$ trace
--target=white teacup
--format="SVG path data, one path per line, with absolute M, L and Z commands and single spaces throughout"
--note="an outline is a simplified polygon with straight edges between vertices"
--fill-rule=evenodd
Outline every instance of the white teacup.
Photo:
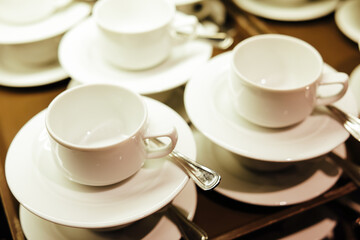
M 1 19 L 11 24 L 23 24 L 32 23 L 43 19 L 49 16 L 54 13 L 57 9 L 61 8 L 69 4 L 73 0 L 0 0 L 0 19 Z
M 109 84 L 89 84 L 75 87 L 65 91 L 57 96 L 49 105 L 46 115 L 46 127 L 49 134 L 53 153 L 59 166 L 70 180 L 86 185 L 99 186 L 114 184 L 132 176 L 140 169 L 147 158 L 158 158 L 168 155 L 174 148 L 177 142 L 177 130 L 173 127 L 159 127 L 152 119 L 148 118 L 147 108 L 141 96 L 123 87 Z M 165 145 L 158 148 L 148 147 L 145 143 L 146 139 L 156 138 L 165 137 L 171 140 Z
M 172 47 L 177 44 L 186 42 L 186 40 L 193 38 L 198 23 L 195 17 L 190 17 L 184 22 L 182 26 L 174 26 L 176 12 L 174 3 L 170 0 L 104 0 L 96 2 L 92 13 L 99 30 L 99 47 L 103 54 L 105 60 L 118 67 L 128 70 L 141 70 L 153 67 L 164 61 L 170 54 Z M 189 33 L 187 37 L 179 39 L 175 33 L 178 28 L 185 30 Z
M 321 56 L 316 49 L 306 42 L 296 38 L 289 36 L 277 34 L 263 34 L 246 39 L 238 44 L 233 51 L 229 79 L 231 96 L 236 110 L 242 117 L 260 126 L 276 128 L 289 126 L 297 123 L 303 120 L 310 115 L 316 105 L 325 105 L 333 103 L 342 97 L 345 93 L 348 87 L 348 74 L 336 72 L 332 73 L 323 73 L 323 68 L 324 64 Z M 317 89 L 324 85 L 340 85 L 339 90 L 332 94 L 325 96 L 320 96 Z

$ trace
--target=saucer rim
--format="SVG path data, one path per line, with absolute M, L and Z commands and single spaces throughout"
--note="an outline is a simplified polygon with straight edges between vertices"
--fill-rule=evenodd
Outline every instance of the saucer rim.
M 229 60 L 232 52 L 227 52 L 220 54 L 213 58 L 198 71 L 194 75 L 189 81 L 185 89 L 184 96 L 184 103 L 187 114 L 194 126 L 213 142 L 234 153 L 258 160 L 273 162 L 293 162 L 311 159 L 327 153 L 343 142 L 349 137 L 349 133 L 339 125 L 337 133 L 341 135 L 341 140 L 336 140 L 340 137 L 335 135 L 336 139 L 332 136 L 332 143 L 326 148 L 317 149 L 310 152 L 300 153 L 299 151 L 289 156 L 282 153 L 282 151 L 274 156 L 269 156 L 269 153 L 266 154 L 261 151 L 256 152 L 248 150 L 248 147 L 240 146 L 238 142 L 236 144 L 228 139 L 230 137 L 223 137 L 226 135 L 222 130 L 221 137 L 219 131 L 214 132 L 210 127 L 203 124 L 205 120 L 203 116 L 214 119 L 213 121 L 222 122 L 223 126 L 226 121 L 223 119 L 219 119 L 218 113 L 215 112 L 214 106 L 208 106 L 210 104 L 204 104 L 206 106 L 202 108 L 204 113 L 200 118 L 198 112 L 200 108 L 192 102 L 197 94 L 197 101 L 206 101 L 202 98 L 208 99 L 210 94 L 208 90 L 214 87 L 214 82 L 216 82 L 215 76 L 209 79 L 209 68 L 213 69 L 212 72 L 217 71 L 221 73 L 227 71 L 228 67 L 224 62 Z M 199 93 L 199 82 L 204 83 L 206 77 L 206 82 L 209 86 L 207 91 L 203 85 L 201 92 L 202 94 L 200 98 Z M 227 124 L 221 128 L 226 131 L 230 128 L 229 124 Z M 242 133 L 246 133 L 243 127 L 240 127 L 238 131 Z M 215 65 L 221 65 L 221 68 L 214 68 Z M 353 97 L 351 92 L 346 95 Z M 207 121 L 207 125 L 211 124 L 211 121 Z M 329 120 L 336 121 L 329 117 Z M 255 139 L 259 140 L 259 136 Z
M 323 17 L 329 14 L 335 10 L 339 0 L 333 0 L 325 1 L 321 2 L 321 7 L 318 7 L 319 11 L 309 15 L 307 11 L 306 13 L 302 7 L 299 11 L 299 6 L 293 7 L 282 7 L 270 6 L 271 11 L 266 10 L 269 6 L 264 5 L 253 0 L 234 0 L 234 3 L 239 7 L 255 15 L 269 19 L 273 20 L 284 21 L 304 21 L 311 20 Z M 307 3 L 305 8 L 315 3 Z M 328 5 L 328 7 L 326 8 L 323 7 Z M 249 6 L 249 1 L 251 2 Z
M 120 74 L 120 76 L 111 75 L 108 79 L 104 79 L 104 73 L 101 80 L 98 72 L 94 77 L 94 72 L 89 72 L 89 69 L 81 65 L 74 66 L 73 62 L 74 58 L 79 59 L 83 59 L 85 54 L 79 54 L 82 51 L 86 51 L 89 45 L 97 39 L 95 39 L 97 32 L 96 25 L 93 18 L 90 17 L 73 28 L 64 35 L 59 45 L 59 62 L 72 78 L 79 82 L 84 83 L 107 82 L 114 84 L 119 84 L 129 88 L 141 94 L 154 94 L 170 90 L 185 84 L 198 67 L 206 63 L 211 58 L 213 51 L 212 44 L 195 40 L 173 47 L 180 52 L 189 48 L 201 47 L 198 54 L 190 54 L 186 60 L 181 61 L 182 65 L 188 62 L 186 66 L 176 64 L 177 59 L 175 59 L 175 65 L 162 70 L 160 67 L 167 63 L 171 63 L 174 59 L 169 58 L 159 65 L 153 68 L 141 71 L 129 71 L 114 67 L 107 63 L 99 56 L 93 60 L 88 60 L 90 64 L 95 66 L 101 62 L 111 74 Z M 78 37 L 84 38 L 87 34 L 92 36 L 89 40 L 89 44 L 85 44 Z M 156 71 L 158 68 L 161 72 L 147 74 L 146 71 Z M 157 83 L 149 85 L 148 81 L 161 81 Z M 74 53 L 75 46 L 81 47 L 76 49 L 79 53 Z M 196 65 L 189 63 L 196 60 Z M 134 77 L 135 75 L 136 79 L 129 79 Z M 131 80 L 138 81 L 132 83 Z M 80 66 L 81 72 L 78 70 Z M 116 81 L 113 77 L 117 77 Z M 183 71 L 184 69 L 188 71 Z
M 31 28 L 39 24 L 44 24 L 42 31 L 43 33 L 40 35 L 32 33 L 24 36 L 17 33 L 18 24 L 14 26 L 16 27 L 12 27 L 12 24 L 8 24 L 4 21 L 0 21 L 0 25 L 8 27 L 15 32 L 12 38 L 4 38 L 6 39 L 0 37 L 0 44 L 23 44 L 41 41 L 63 34 L 89 16 L 91 11 L 91 7 L 89 3 L 81 2 L 73 2 L 68 6 L 60 11 L 56 11 L 52 16 L 41 21 L 25 25 L 19 25 L 25 28 Z M 46 30 L 49 26 L 46 25 L 47 22 L 51 21 L 54 17 L 59 18 L 58 21 L 62 21 L 62 15 L 64 12 L 74 10 L 74 9 L 78 11 L 78 14 L 76 18 L 72 18 L 70 22 L 64 28 L 61 24 L 57 24 L 58 28 L 53 29 L 50 34 Z
M 320 179 L 324 179 L 327 177 L 316 174 L 316 172 L 311 176 L 302 182 L 288 189 L 267 193 L 248 193 L 240 195 L 235 193 L 242 193 L 238 192 L 234 193 L 222 187 L 221 181 L 219 185 L 215 190 L 218 193 L 229 198 L 237 201 L 254 205 L 262 206 L 277 207 L 288 206 L 304 202 L 312 199 L 322 194 L 334 186 L 342 174 L 342 169 L 332 162 L 333 167 L 339 171 L 335 176 L 331 176 L 331 182 L 328 176 L 328 185 L 321 185 L 322 190 L 315 192 L 314 188 L 310 188 L 307 186 L 314 186 L 311 184 Z M 212 169 L 221 173 L 224 179 L 227 177 L 223 173 L 231 174 L 218 163 L 219 160 L 214 157 L 209 157 L 207 154 L 206 160 L 201 161 L 202 152 L 198 146 L 198 161 L 203 164 L 208 164 Z M 206 144 L 212 146 L 212 149 L 217 148 L 223 149 L 225 151 L 230 152 L 213 142 L 199 131 L 193 129 L 193 131 L 197 145 L 202 144 L 200 145 Z M 304 190 L 308 190 L 308 195 L 302 194 L 301 198 L 290 200 L 292 198 L 286 192 L 293 189 L 300 191 L 299 187 Z M 346 157 L 347 154 L 345 144 L 343 143 L 333 150 L 342 157 Z M 273 195 L 271 198 L 273 200 L 274 194 L 278 197 L 282 196 L 285 197 L 289 197 L 288 199 L 284 198 L 276 201 L 269 201 L 269 194 Z M 256 175 L 256 171 L 249 170 L 245 167 L 241 168 Z M 254 198 L 253 196 L 259 196 L 260 194 L 265 197 L 260 198 L 258 197 Z M 329 161 L 324 158 L 319 161 Z M 238 183 L 242 182 L 240 179 Z M 280 170 L 285 172 L 286 170 Z M 316 171 L 320 172 L 321 170 Z M 262 172 L 257 173 L 261 174 Z M 266 173 L 270 174 L 271 172 Z M 274 171 L 275 175 L 276 171 Z
M 354 24 L 353 22 L 349 22 L 345 19 L 347 19 L 346 14 L 347 16 L 349 10 L 352 11 L 356 10 L 356 8 L 360 8 L 360 2 L 357 0 L 351 0 L 345 2 L 340 6 L 336 9 L 334 19 L 335 17 L 335 22 L 337 26 L 344 35 L 348 38 L 356 43 L 359 43 L 360 39 L 360 29 L 356 29 L 354 28 Z
M 140 219 L 157 211 L 167 204 L 172 201 L 175 196 L 180 192 L 188 180 L 188 176 L 177 166 L 175 164 L 166 162 L 163 168 L 168 170 L 172 169 L 173 173 L 176 173 L 176 176 L 181 176 L 181 179 L 174 179 L 173 188 L 162 194 L 162 195 L 166 194 L 168 197 L 164 199 L 162 198 L 156 206 L 147 207 L 143 212 L 139 213 L 138 210 L 125 216 L 115 218 L 110 221 L 102 219 L 94 221 L 83 222 L 85 221 L 74 220 L 64 219 L 58 216 L 50 216 L 46 211 L 47 206 L 43 209 L 36 209 L 32 205 L 34 205 L 33 200 L 29 200 L 29 194 L 35 194 L 33 193 L 22 193 L 21 191 L 24 187 L 17 182 L 24 180 L 19 180 L 18 171 L 15 165 L 20 161 L 13 158 L 20 153 L 14 155 L 16 144 L 22 139 L 27 138 L 24 133 L 32 135 L 35 139 L 45 127 L 38 126 L 36 130 L 30 130 L 29 128 L 34 124 L 38 125 L 45 113 L 46 108 L 28 121 L 18 133 L 10 145 L 8 154 L 5 160 L 5 173 L 8 184 L 11 191 L 17 200 L 26 208 L 37 215 L 52 222 L 72 227 L 88 228 L 95 229 L 112 227 L 126 224 Z M 174 119 L 178 122 L 178 127 L 183 128 L 184 139 L 182 145 L 182 147 L 188 151 L 187 155 L 194 159 L 196 155 L 196 150 L 195 141 L 193 138 L 191 130 L 181 116 L 169 107 L 162 103 L 152 99 L 144 97 L 145 102 L 148 104 L 149 108 L 160 108 L 164 109 L 164 115 L 172 115 Z M 41 180 L 34 178 L 34 173 L 28 173 L 26 177 L 22 176 L 22 179 L 31 177 L 33 183 L 37 183 Z M 68 200 L 71 202 L 65 204 L 69 209 L 74 208 L 74 205 L 79 205 L 79 200 L 77 203 L 72 200 Z M 56 199 L 56 196 L 49 196 L 49 199 Z M 48 192 L 48 189 L 42 189 L 41 192 Z M 64 195 L 64 190 L 58 190 L 63 192 L 57 194 Z M 64 202 L 64 200 L 58 198 L 58 201 L 65 203 Z M 96 219 L 96 212 L 94 212 L 95 216 L 93 220 Z M 33 166 L 35 163 L 28 163 Z M 32 133 L 25 133 L 29 131 Z
M 36 237 L 38 235 L 34 231 L 39 231 L 43 232 L 41 227 L 47 227 L 48 231 L 56 232 L 57 231 L 61 231 L 61 229 L 67 230 L 71 229 L 75 231 L 77 238 L 80 230 L 84 235 L 84 231 L 92 231 L 89 229 L 84 229 L 78 230 L 74 228 L 57 224 L 43 219 L 25 208 L 24 206 L 20 204 L 19 209 L 19 213 L 20 223 L 25 235 L 29 240 L 34 239 L 30 236 Z M 187 216 L 186 216 L 189 220 L 193 220 L 196 211 L 197 205 L 197 196 L 196 187 L 193 181 L 189 180 L 179 194 L 173 200 L 172 204 L 187 212 Z M 176 228 L 174 224 L 164 216 L 148 233 L 142 240 L 147 240 L 154 239 L 154 235 L 165 230 L 167 230 L 171 227 Z M 176 232 L 172 231 L 166 231 L 167 235 L 165 236 L 163 240 L 168 239 L 180 239 L 181 236 L 177 229 Z M 29 219 L 40 221 L 40 227 L 39 224 L 34 225 L 40 229 L 35 229 L 32 224 L 31 228 L 26 227 L 24 230 L 24 225 L 30 224 Z M 66 240 L 62 237 L 59 239 L 54 237 L 59 236 L 57 235 L 55 236 L 51 236 L 51 239 L 58 240 Z M 38 240 L 47 240 L 48 235 Z M 175 234 L 172 237 L 168 234 Z M 57 227 L 56 231 L 54 227 Z M 30 232 L 28 231 L 30 228 Z

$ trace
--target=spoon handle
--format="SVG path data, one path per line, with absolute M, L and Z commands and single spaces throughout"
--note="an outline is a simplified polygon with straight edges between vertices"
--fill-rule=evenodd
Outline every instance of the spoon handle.
M 225 50 L 227 49 L 233 44 L 234 40 L 229 34 L 222 32 L 216 32 L 218 33 L 208 34 L 197 33 L 194 38 L 198 40 L 201 40 L 206 41 L 210 43 L 215 47 Z M 177 31 L 176 34 L 178 34 L 180 36 L 189 36 L 189 34 L 185 32 Z
M 360 142 L 360 119 L 352 115 L 347 113 L 336 107 L 331 105 L 328 105 L 327 108 L 334 114 L 343 125 L 346 130 L 356 139 Z
M 185 170 L 189 177 L 191 177 L 197 186 L 206 191 L 213 189 L 220 183 L 221 177 L 218 173 L 192 160 L 183 154 L 175 150 L 173 150 L 169 155 L 170 158 L 175 161 Z M 164 145 L 161 141 L 155 138 L 151 138 L 150 141 L 159 146 Z
M 353 181 L 356 185 L 360 187 L 360 166 L 359 166 L 354 163 L 353 163 L 348 159 L 344 159 L 340 157 L 336 154 L 334 152 L 330 152 L 328 155 L 336 164 L 342 168 Z
M 166 215 L 172 222 L 176 224 L 182 236 L 185 240 L 204 240 L 208 239 L 208 236 L 206 232 L 198 226 L 191 221 L 186 218 L 174 205 L 170 204 L 167 208 Z

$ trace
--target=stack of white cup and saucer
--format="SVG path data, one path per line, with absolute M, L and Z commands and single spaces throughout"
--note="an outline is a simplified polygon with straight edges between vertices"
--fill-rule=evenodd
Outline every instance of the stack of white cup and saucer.
M 201 26 L 196 17 L 176 11 L 176 6 L 172 1 L 162 0 L 148 1 L 144 0 L 124 1 L 105 0 L 94 3 L 92 16 L 65 34 L 59 45 L 59 62 L 72 79 L 71 85 L 94 83 L 104 83 L 119 84 L 127 87 L 141 94 L 149 96 L 164 94 L 156 97 L 163 100 L 170 96 L 173 90 L 186 84 L 193 72 L 208 61 L 212 54 L 212 45 L 208 42 L 196 40 L 196 35 Z M 178 34 L 179 31 L 186 34 Z
M 347 153 L 343 144 L 350 135 L 343 126 L 326 111 L 324 105 L 333 104 L 347 112 L 357 115 L 357 103 L 352 91 L 348 91 L 348 74 L 338 72 L 324 62 L 316 49 L 305 41 L 289 36 L 278 34 L 263 34 L 243 40 L 231 51 L 214 57 L 190 79 L 185 89 L 184 98 L 186 111 L 195 128 L 195 134 L 198 150 L 198 161 L 210 167 L 222 175 L 222 183 L 214 190 L 239 201 L 257 205 L 272 206 L 281 206 L 294 204 L 310 200 L 322 194 L 334 185 L 341 175 L 341 171 L 325 154 L 333 151 L 345 158 Z
M 112 84 L 84 84 L 67 90 L 60 94 L 50 103 L 49 107 L 32 118 L 18 133 L 11 144 L 5 162 L 6 179 L 10 189 L 21 205 L 20 210 L 21 223 L 27 239 L 75 239 L 80 233 L 80 237 L 95 239 L 127 238 L 134 239 L 180 239 L 180 233 L 175 225 L 164 216 L 167 205 L 174 204 L 183 210 L 186 217 L 192 220 L 196 207 L 196 190 L 194 184 L 180 167 L 165 158 L 174 148 L 195 160 L 196 154 L 196 146 L 190 127 L 175 111 L 158 101 L 142 96 L 127 88 Z M 165 144 L 161 147 L 145 143 L 154 138 L 160 139 Z
M 0 2 L 0 73 L 0 85 L 15 87 L 29 87 L 42 85 L 62 80 L 69 76 L 58 63 L 58 45 L 63 34 L 90 14 L 91 8 L 89 4 L 81 2 L 74 2 L 70 0 L 33 0 L 29 1 L 19 0 L 5 0 Z

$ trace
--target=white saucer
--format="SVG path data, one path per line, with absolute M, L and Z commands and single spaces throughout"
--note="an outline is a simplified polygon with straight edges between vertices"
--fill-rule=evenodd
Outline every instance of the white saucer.
M 104 187 L 91 187 L 74 183 L 64 177 L 53 161 L 44 122 L 45 109 L 29 121 L 18 133 L 11 144 L 6 157 L 5 170 L 7 182 L 11 191 L 19 202 L 26 208 L 35 214 L 49 221 L 63 225 L 84 228 L 108 228 L 127 224 L 143 218 L 157 211 L 171 201 L 181 190 L 188 180 L 188 176 L 176 165 L 165 159 L 159 159 L 147 160 L 143 168 L 132 177 L 120 183 Z M 174 111 L 160 102 L 146 98 L 150 117 L 156 119 L 161 124 L 174 123 L 178 130 L 179 138 L 176 148 L 194 160 L 196 153 L 196 146 L 191 130 L 183 119 Z
M 359 115 L 360 113 L 360 65 L 358 65 L 352 72 L 350 75 L 349 83 L 349 87 L 350 89 L 353 93 L 355 97 L 357 102 L 358 109 Z
M 55 62 L 47 65 L 34 66 L 30 66 L 22 64 L 8 56 L 8 52 L 4 51 L 4 47 L 0 45 L 0 86 L 17 87 L 31 87 L 44 85 L 59 81 L 67 78 L 68 76 L 64 69 L 60 66 L 59 62 Z
M 180 239 L 181 235 L 175 224 L 172 222 L 160 212 L 149 216 L 125 228 L 117 230 L 105 232 L 94 231 L 87 229 L 73 228 L 60 225 L 47 221 L 33 214 L 22 206 L 20 206 L 20 218 L 21 226 L 25 235 L 28 240 L 72 240 L 79 239 L 100 240 L 123 239 L 129 239 L 134 240 L 138 239 L 149 240 L 175 240 Z M 197 195 L 195 186 L 192 181 L 188 181 L 184 188 L 172 202 L 175 206 L 187 213 L 187 218 L 191 220 L 193 219 L 195 213 L 197 201 Z
M 357 43 L 360 41 L 360 16 L 359 12 L 360 6 L 360 1 L 356 0 L 348 0 L 341 4 L 342 5 L 336 9 L 335 14 L 335 20 L 336 24 L 342 33 L 353 41 Z
M 330 189 L 337 181 L 341 175 L 342 171 L 333 163 L 326 158 L 312 161 L 305 161 L 296 163 L 292 166 L 277 172 L 262 172 L 250 170 L 242 165 L 240 157 L 235 155 L 228 151 L 213 143 L 197 130 L 193 130 L 197 146 L 198 152 L 197 161 L 218 172 L 222 177 L 220 184 L 214 190 L 234 200 L 256 205 L 269 206 L 282 206 L 300 203 L 315 198 Z M 336 148 L 335 152 L 342 157 L 346 157 L 345 145 L 343 144 Z
M 212 46 L 207 43 L 199 41 L 191 41 L 185 44 L 174 47 L 172 54 L 165 62 L 151 69 L 142 71 L 126 71 L 111 65 L 104 61 L 97 43 L 97 38 L 98 30 L 93 19 L 89 18 L 67 33 L 65 35 L 60 43 L 59 50 L 59 57 L 60 63 L 73 79 L 80 82 L 85 83 L 106 82 L 123 85 L 141 94 L 152 94 L 172 89 L 184 84 L 188 81 L 192 73 L 208 60 L 212 53 Z
M 237 154 L 251 158 L 267 161 L 285 162 L 302 160 L 316 157 L 327 153 L 345 141 L 350 136 L 340 123 L 325 113 L 322 113 L 320 108 L 313 112 L 312 115 L 300 123 L 292 127 L 277 129 L 263 128 L 255 125 L 243 119 L 236 113 L 230 100 L 227 87 L 229 63 L 231 51 L 217 56 L 212 59 L 197 72 L 193 76 L 189 81 L 185 89 L 184 98 L 185 108 L 190 119 L 197 129 L 214 142 L 224 148 Z M 346 111 L 357 115 L 357 108 L 355 99 L 351 91 L 348 91 L 344 97 L 334 105 Z M 335 71 L 326 66 L 325 71 Z
M 266 18 L 274 20 L 287 21 L 301 21 L 310 20 L 322 17 L 329 14 L 334 11 L 339 1 L 340 0 L 322 0 L 310 1 L 301 5 L 291 6 L 284 6 L 276 4 L 263 0 L 234 0 L 234 3 L 238 5 L 241 8 L 255 15 Z
M 16 24 L 10 24 L 4 21 L 0 21 L 0 44 L 16 44 L 34 42 L 47 39 L 61 34 L 65 32 L 78 23 L 90 14 L 91 8 L 90 4 L 79 2 L 75 2 L 70 5 L 56 12 L 49 17 L 41 21 L 28 24 L 14 25 Z

